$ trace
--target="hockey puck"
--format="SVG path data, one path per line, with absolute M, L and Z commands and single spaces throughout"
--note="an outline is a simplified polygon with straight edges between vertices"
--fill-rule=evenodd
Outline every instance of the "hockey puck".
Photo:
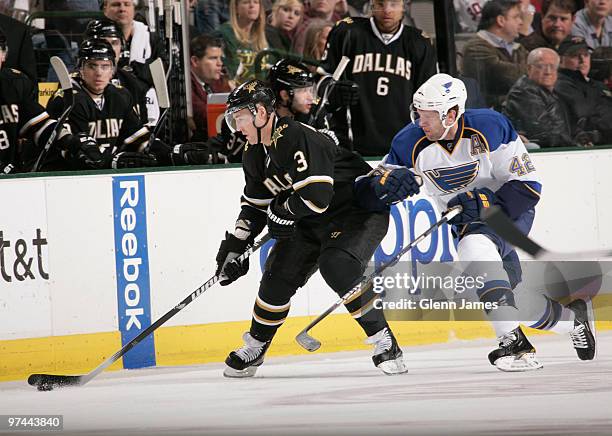
M 41 383 L 37 385 L 38 392 L 39 391 L 49 391 L 53 390 L 53 385 L 49 383 Z

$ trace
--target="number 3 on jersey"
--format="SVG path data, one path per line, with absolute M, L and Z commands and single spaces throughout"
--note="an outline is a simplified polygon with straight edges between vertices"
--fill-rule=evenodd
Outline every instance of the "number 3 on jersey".
M 518 176 L 522 176 L 528 173 L 535 171 L 535 167 L 531 161 L 529 156 L 526 152 L 519 158 L 518 156 L 514 156 L 511 161 L 510 166 L 510 172 L 514 173 Z
M 294 155 L 294 159 L 296 160 L 298 165 L 296 169 L 298 172 L 302 172 L 306 170 L 308 168 L 308 164 L 302 151 L 297 151 Z

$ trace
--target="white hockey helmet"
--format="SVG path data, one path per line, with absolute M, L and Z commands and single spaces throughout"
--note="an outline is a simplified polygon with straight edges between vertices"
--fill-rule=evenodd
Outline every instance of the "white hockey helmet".
M 458 110 L 456 120 L 458 120 L 465 111 L 465 106 L 467 98 L 467 92 L 464 84 L 461 80 L 444 73 L 440 73 L 434 75 L 421 85 L 413 96 L 413 102 L 411 106 L 411 116 L 413 123 L 418 117 L 416 109 L 432 111 L 433 110 L 438 112 L 443 125 L 447 129 L 453 125 L 447 126 L 445 121 L 449 110 L 457 106 Z

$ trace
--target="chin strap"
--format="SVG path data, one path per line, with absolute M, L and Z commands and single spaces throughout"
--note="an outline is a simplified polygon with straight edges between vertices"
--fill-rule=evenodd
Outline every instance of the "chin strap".
M 267 117 L 263 125 L 260 127 L 255 124 L 255 116 L 253 119 L 253 125 L 257 130 L 257 143 L 260 144 L 262 143 L 261 138 L 261 131 L 268 123 L 270 119 L 271 114 L 269 113 L 267 113 Z
M 443 117 L 445 118 L 441 120 L 442 124 L 442 125 L 445 129 L 443 133 L 439 139 L 437 140 L 439 141 L 444 139 L 448 133 L 451 128 L 459 121 L 460 117 L 456 118 L 455 122 L 447 126 L 446 123 L 446 117 Z

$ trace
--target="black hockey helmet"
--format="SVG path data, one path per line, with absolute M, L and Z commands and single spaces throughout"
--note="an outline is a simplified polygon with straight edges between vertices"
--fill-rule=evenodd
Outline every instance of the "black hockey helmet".
M 94 59 L 97 60 L 110 60 L 114 66 L 116 63 L 115 52 L 111 44 L 104 39 L 98 38 L 93 38 L 91 39 L 87 39 L 82 42 L 79 48 L 78 57 L 78 66 L 81 67 L 85 61 Z
M 88 23 L 84 35 L 85 39 L 100 38 L 115 38 L 120 39 L 123 47 L 124 44 L 124 37 L 122 31 L 118 26 L 116 22 L 105 17 L 104 18 L 93 20 Z
M 296 88 L 312 87 L 315 81 L 314 76 L 309 70 L 307 66 L 299 61 L 283 58 L 278 61 L 270 70 L 268 76 L 268 82 L 275 93 L 277 98 L 281 90 L 285 90 L 289 92 Z
M 274 92 L 262 81 L 253 79 L 246 82 L 234 89 L 228 97 L 227 104 L 227 108 L 225 112 L 225 118 L 228 125 L 232 131 L 236 131 L 236 124 L 233 117 L 235 113 L 243 109 L 249 109 L 254 117 L 256 113 L 256 105 L 259 104 L 263 105 L 269 115 L 274 111 L 275 97 Z

